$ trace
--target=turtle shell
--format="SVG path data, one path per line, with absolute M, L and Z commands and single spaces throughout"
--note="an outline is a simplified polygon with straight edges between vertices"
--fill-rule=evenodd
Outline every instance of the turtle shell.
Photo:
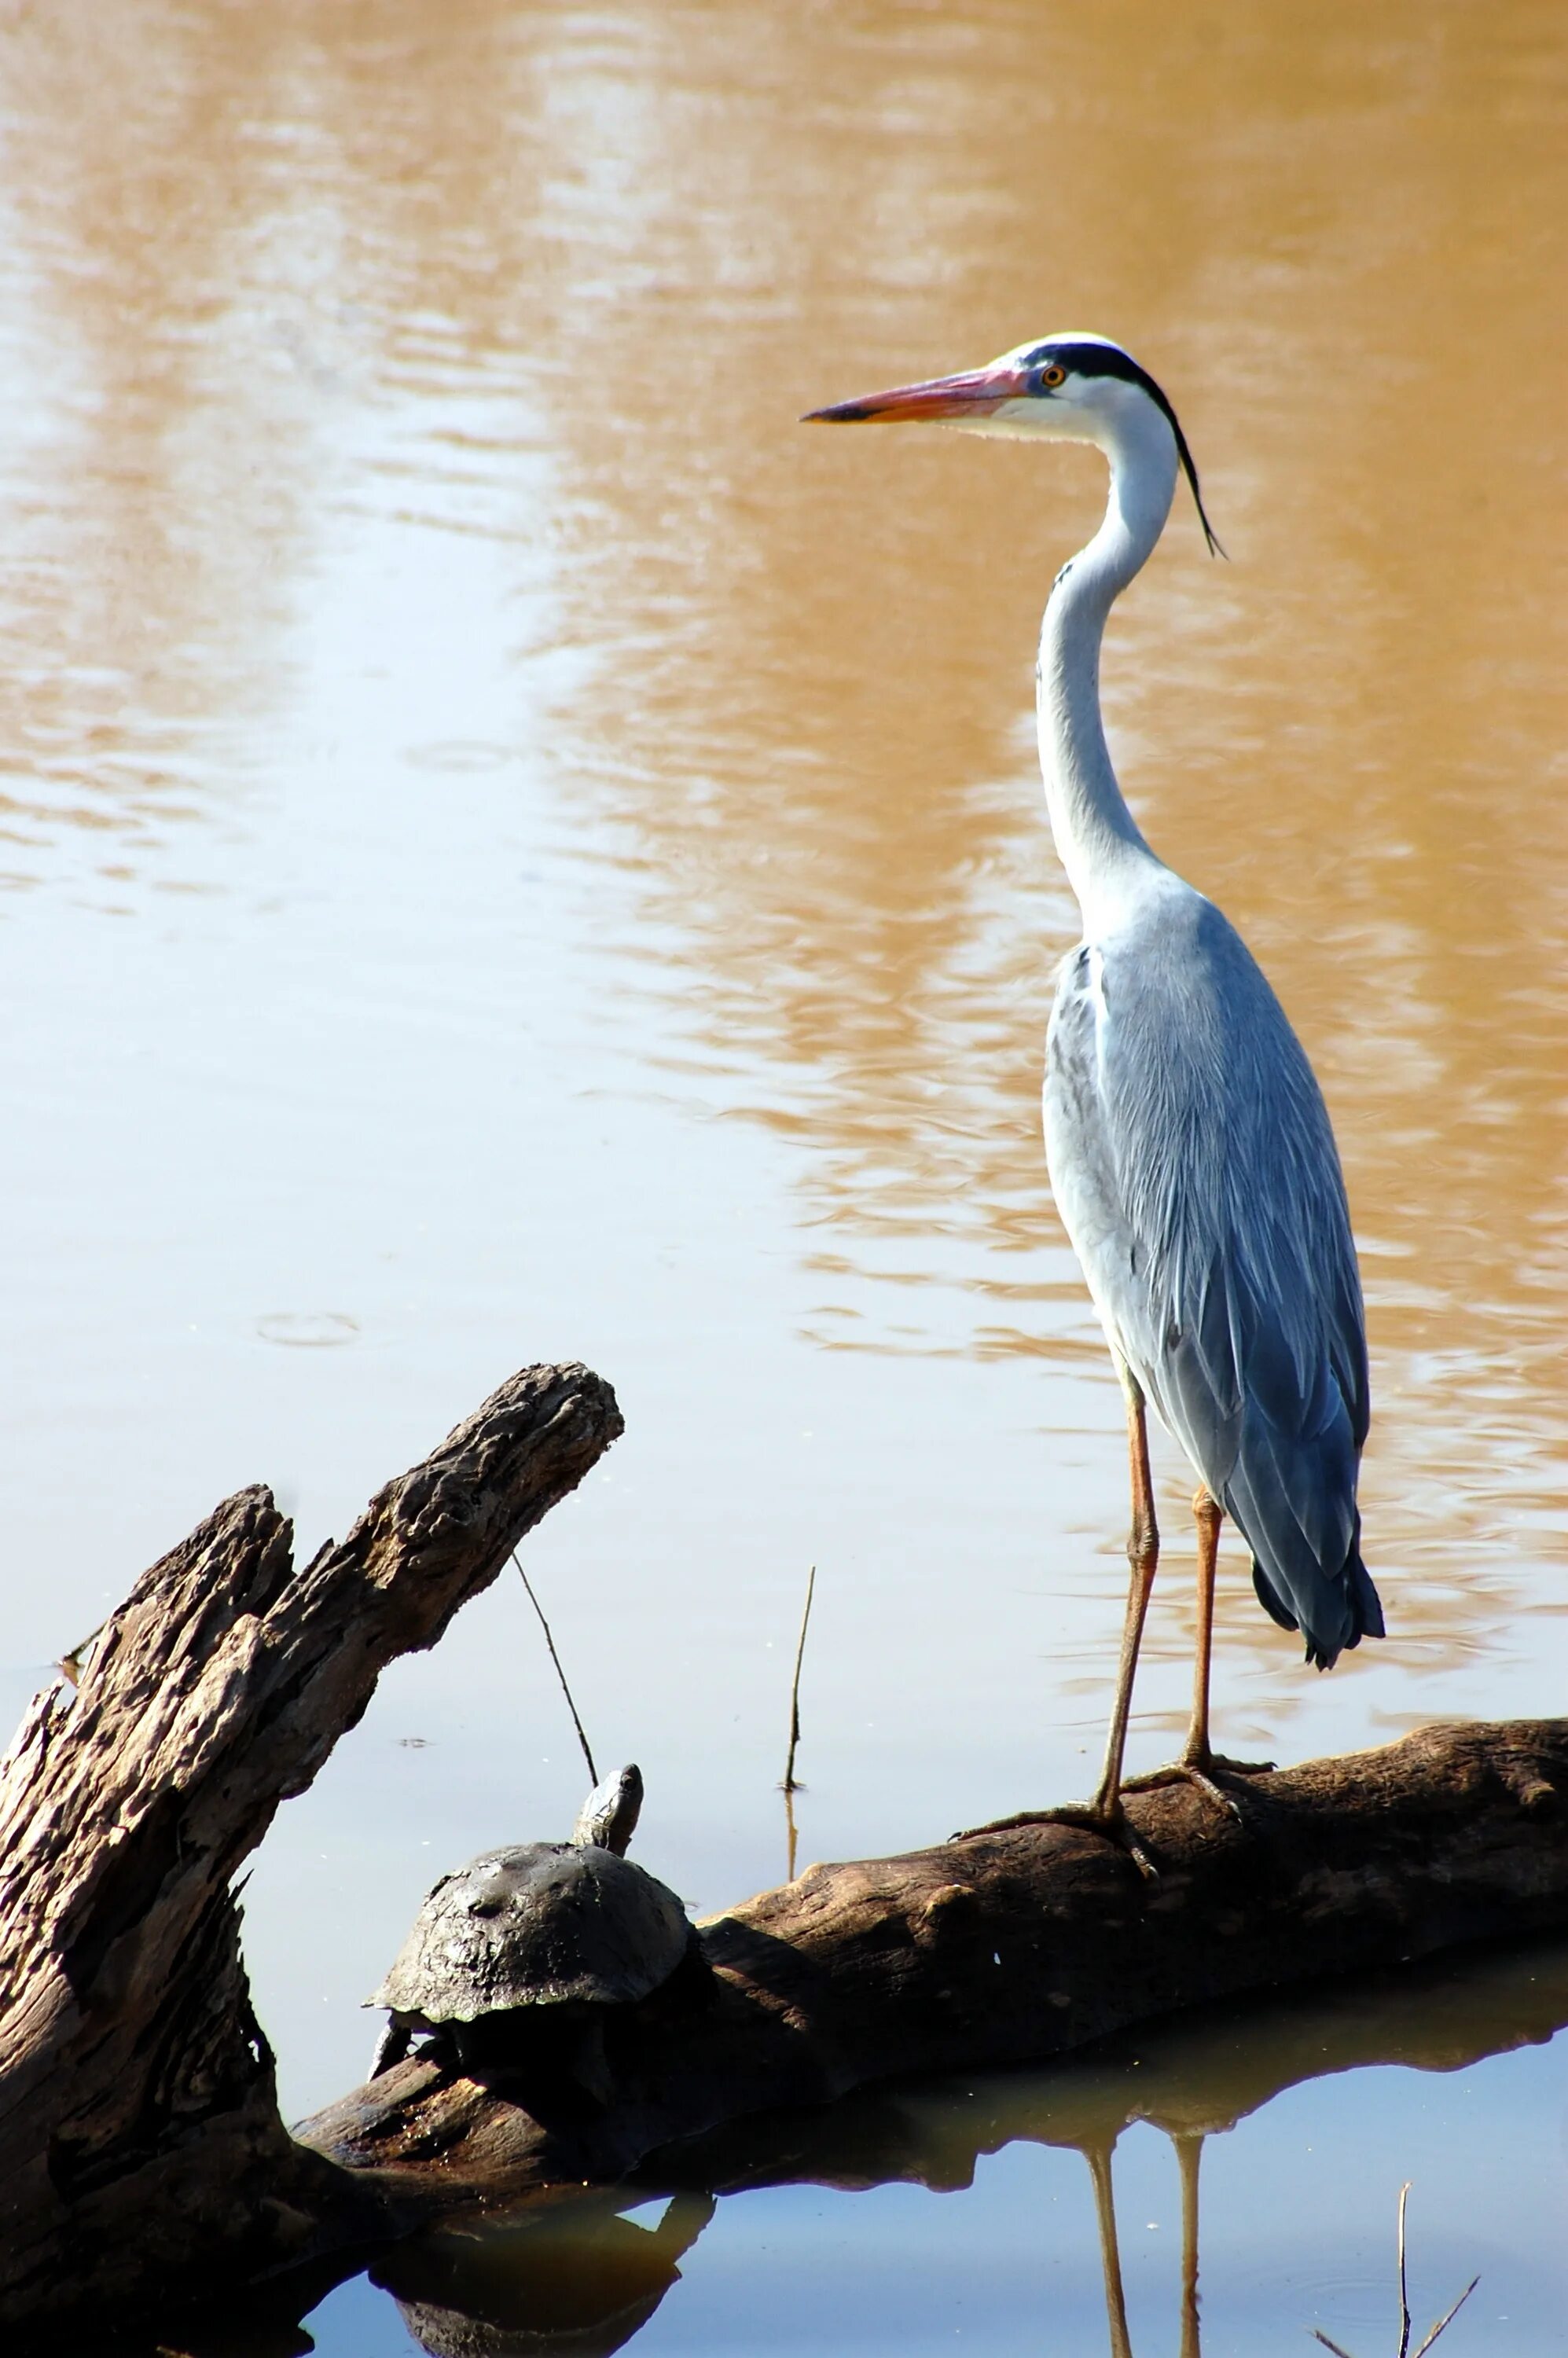
M 568 1844 L 529 1844 L 485 1853 L 438 1882 L 428 1894 L 384 1984 L 365 2004 L 438 2022 L 470 2022 L 500 2010 L 571 2003 L 634 2004 L 665 1981 L 684 1958 L 690 1938 L 690 1923 L 676 1895 L 633 1863 L 604 1848 Z

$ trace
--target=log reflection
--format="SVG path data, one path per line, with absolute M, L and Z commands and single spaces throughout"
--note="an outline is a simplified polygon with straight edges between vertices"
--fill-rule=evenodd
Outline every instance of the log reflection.
M 1112 2156 L 1124 2130 L 1141 2122 L 1163 2130 L 1173 2146 L 1181 2183 L 1180 2358 L 1201 2358 L 1198 2172 L 1206 2136 L 1233 2128 L 1287 2089 L 1324 2076 L 1384 2064 L 1446 2073 L 1551 2037 L 1568 2021 L 1568 1942 L 1556 1942 L 1345 1985 L 1246 2009 L 1234 2007 L 1117 2040 L 1049 2071 L 1000 2073 L 883 2089 L 813 2114 L 773 2117 L 689 2147 L 624 2188 L 528 2208 L 463 2229 L 448 2228 L 397 2251 L 374 2273 L 402 2303 L 406 2322 L 427 2349 L 554 2358 L 623 2348 L 659 2305 L 724 2193 L 804 2181 L 859 2191 L 898 2180 L 954 2191 L 971 2186 L 979 2158 L 1019 2141 L 1081 2151 L 1089 2172 L 1098 2229 L 1110 2358 L 1133 2358 L 1115 2207 Z M 640 2228 L 622 2214 L 664 2193 L 674 2198 L 654 2229 Z

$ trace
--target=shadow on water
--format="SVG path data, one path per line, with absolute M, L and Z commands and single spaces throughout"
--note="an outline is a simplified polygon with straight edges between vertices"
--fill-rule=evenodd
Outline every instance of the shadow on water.
M 648 2229 L 623 2216 L 626 2195 L 618 2190 L 520 2214 L 471 2233 L 449 2230 L 420 2239 L 375 2274 L 396 2297 L 404 2320 L 415 2341 L 438 2358 L 511 2358 L 511 2353 L 573 2353 L 575 2358 L 602 2358 L 630 2343 L 679 2277 L 678 2262 L 716 2214 L 717 2200 L 710 2192 L 676 2193 L 655 2225 Z
M 661 2156 L 630 2181 L 446 2224 L 384 2255 L 370 2278 L 392 2296 L 415 2342 L 440 2358 L 585 2358 L 626 2347 L 680 2279 L 680 2263 L 716 2215 L 720 2197 L 801 2182 L 854 2193 L 903 2181 L 944 2193 L 968 2189 L 982 2158 L 1020 2142 L 1079 2151 L 1091 2179 L 1111 2358 L 1132 2358 L 1117 2222 L 1112 2157 L 1125 2129 L 1147 2123 L 1170 2137 L 1179 2164 L 1182 2207 L 1181 2358 L 1201 2358 L 1198 2298 L 1200 2164 L 1206 2137 L 1231 2129 L 1288 2090 L 1319 2078 L 1384 2065 L 1444 2074 L 1549 2039 L 1568 2023 L 1568 1940 L 1483 1952 L 1365 1980 L 1162 2022 L 1046 2069 L 908 2082 L 854 2095 L 828 2108 L 752 2120 Z M 249 2298 L 244 2323 L 217 2313 L 156 2345 L 188 2358 L 294 2358 L 316 2346 L 301 2321 L 332 2287 L 321 2274 L 273 2288 L 265 2307 Z M 651 2227 L 626 2214 L 666 2202 Z

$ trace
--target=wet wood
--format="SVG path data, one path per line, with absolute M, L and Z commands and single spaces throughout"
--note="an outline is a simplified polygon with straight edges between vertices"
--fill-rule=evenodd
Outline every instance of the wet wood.
M 335 2162 L 439 2207 L 622 2173 L 661 2147 L 763 2109 L 818 2103 L 893 2074 L 1045 2061 L 1128 2025 L 1217 1999 L 1425 1957 L 1454 1945 L 1568 1925 L 1568 1721 L 1433 1725 L 1389 1747 L 1247 1780 L 1240 1825 L 1189 1788 L 1134 1797 L 1129 1806 L 1161 1876 L 1152 1886 L 1119 1851 L 1090 1833 L 1059 1825 L 1024 1826 L 889 1859 L 819 1866 L 704 1925 L 710 1987 L 646 2003 L 616 2042 L 616 2098 L 608 2108 L 543 2125 L 507 2096 L 416 2059 L 319 2114 L 297 2133 Z
M 530 1368 L 503 1386 L 419 1466 L 381 1491 L 344 1540 L 295 1570 L 290 1526 L 261 1487 L 233 1496 L 142 1578 L 84 1654 L 79 1691 L 59 1684 L 37 1697 L 0 1772 L 0 2323 L 163 2295 L 222 2266 L 229 2276 L 385 2226 L 375 2195 L 289 2139 L 277 2114 L 272 2056 L 249 2000 L 232 1881 L 285 1799 L 306 1789 L 341 1735 L 359 1720 L 387 1662 L 437 1641 L 455 1611 L 492 1580 L 518 1539 L 576 1485 L 622 1427 L 611 1390 L 583 1367 Z

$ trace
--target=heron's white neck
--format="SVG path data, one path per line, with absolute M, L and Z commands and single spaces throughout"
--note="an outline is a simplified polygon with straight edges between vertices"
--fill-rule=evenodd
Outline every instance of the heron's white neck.
M 1082 911 L 1087 936 L 1109 928 L 1138 888 L 1162 871 L 1123 798 L 1106 744 L 1098 682 L 1104 626 L 1115 599 L 1138 574 L 1158 541 L 1172 503 L 1177 468 L 1174 437 L 1152 405 L 1106 422 L 1102 441 L 1112 471 L 1106 517 L 1094 537 L 1057 576 L 1043 620 L 1037 672 L 1038 733 L 1048 813 L 1055 846 Z

